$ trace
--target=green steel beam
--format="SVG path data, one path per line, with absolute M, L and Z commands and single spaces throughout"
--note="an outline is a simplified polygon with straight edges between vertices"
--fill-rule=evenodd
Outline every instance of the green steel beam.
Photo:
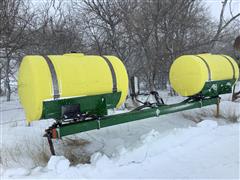
M 45 119 L 52 118 L 57 120 L 61 120 L 63 118 L 62 109 L 64 106 L 71 105 L 79 105 L 81 114 L 82 113 L 86 113 L 101 116 L 107 115 L 107 109 L 115 108 L 121 96 L 121 92 L 117 92 L 115 93 L 111 93 L 96 95 L 69 98 L 61 99 L 46 101 L 43 102 L 43 111 L 41 119 Z M 203 89 L 199 94 L 204 97 L 215 97 L 221 94 L 231 93 L 232 91 L 232 87 L 234 84 L 236 80 L 234 79 L 230 79 L 228 80 L 210 81 L 206 83 Z
M 215 98 L 211 98 L 200 100 L 188 102 L 183 102 L 175 104 L 169 105 L 164 105 L 152 108 L 145 109 L 137 111 L 133 111 L 125 113 L 114 115 L 103 117 L 100 119 L 96 120 L 92 120 L 77 122 L 75 123 L 63 124 L 56 128 L 57 136 L 55 137 L 60 138 L 69 135 L 92 130 L 111 126 L 120 124 L 134 121 L 152 117 L 157 117 L 161 115 L 187 110 L 198 108 L 219 103 L 219 97 L 213 97 Z

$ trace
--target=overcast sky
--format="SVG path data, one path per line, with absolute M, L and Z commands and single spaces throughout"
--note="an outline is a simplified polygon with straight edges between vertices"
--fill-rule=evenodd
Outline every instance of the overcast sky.
M 211 16 L 217 20 L 219 19 L 220 11 L 221 13 L 222 4 L 223 0 L 200 0 L 204 2 L 206 5 L 206 6 L 210 8 L 209 11 L 210 9 Z M 232 2 L 232 10 L 233 14 L 236 14 L 240 12 L 240 0 L 229 0 L 229 2 Z M 225 12 L 225 17 L 229 17 L 231 16 L 230 11 L 229 4 L 227 4 Z M 37 4 L 41 2 L 47 1 L 49 0 L 30 0 L 35 4 Z M 57 0 L 55 1 L 60 1 L 69 2 L 69 0 Z M 81 0 L 77 0 L 80 1 L 81 3 Z M 110 1 L 112 0 L 108 0 Z
M 206 5 L 210 7 L 210 10 L 212 17 L 216 18 L 220 18 L 219 17 L 221 11 L 222 3 L 223 0 L 202 0 L 206 2 Z M 232 10 L 233 14 L 239 13 L 240 9 L 240 0 L 232 0 Z M 227 7 L 226 5 L 225 17 L 229 17 L 230 15 L 229 4 Z

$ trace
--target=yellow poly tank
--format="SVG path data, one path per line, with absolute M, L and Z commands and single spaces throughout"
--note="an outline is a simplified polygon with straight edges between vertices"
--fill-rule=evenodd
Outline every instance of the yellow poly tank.
M 102 56 L 86 55 L 78 53 L 70 53 L 72 54 L 56 55 L 51 55 L 47 56 L 53 66 L 56 75 L 60 98 L 65 98 L 79 96 L 95 95 L 113 92 L 113 82 L 112 71 L 113 69 L 115 75 L 117 91 L 122 93 L 117 106 L 118 107 L 124 102 L 128 92 L 128 76 L 124 65 L 121 60 L 114 56 Z M 18 92 L 20 101 L 24 108 L 27 120 L 29 122 L 40 119 L 43 109 L 43 101 L 53 99 L 54 90 L 53 89 L 52 74 L 48 63 L 44 57 L 39 55 L 32 55 L 28 56 L 25 56 L 22 61 L 20 66 L 18 78 Z M 110 68 L 110 64 L 112 68 Z
M 225 55 L 203 54 L 197 55 L 184 55 L 176 59 L 171 66 L 170 71 L 170 83 L 172 87 L 176 92 L 182 96 L 192 96 L 197 94 L 201 92 L 205 86 L 206 82 L 214 81 L 227 80 L 235 79 L 236 81 L 239 77 L 239 69 L 237 64 L 234 59 L 230 57 Z

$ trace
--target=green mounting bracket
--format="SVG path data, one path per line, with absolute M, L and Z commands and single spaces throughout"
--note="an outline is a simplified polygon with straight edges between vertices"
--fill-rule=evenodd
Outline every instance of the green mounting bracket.
M 212 81 L 206 82 L 204 87 L 200 94 L 205 97 L 213 97 L 217 96 L 221 94 L 225 94 L 230 93 L 232 92 L 232 88 L 234 84 L 236 81 L 236 79 L 228 79 L 230 80 L 226 80 Z
M 121 96 L 121 92 L 113 92 L 115 93 L 110 93 L 97 95 L 87 96 L 76 97 L 63 99 L 58 99 L 54 100 L 46 101 L 43 102 L 43 111 L 41 119 L 45 119 L 52 118 L 58 120 L 59 120 L 63 119 L 62 114 L 62 107 L 69 105 L 79 105 L 79 112 L 82 113 L 86 113 L 90 115 L 94 115 L 101 116 L 107 115 L 107 109 L 115 108 L 119 101 Z

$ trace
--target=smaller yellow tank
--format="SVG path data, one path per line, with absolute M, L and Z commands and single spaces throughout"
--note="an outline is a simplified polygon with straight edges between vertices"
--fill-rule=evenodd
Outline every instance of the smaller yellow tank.
M 234 59 L 230 57 L 225 55 L 203 54 L 197 55 L 184 55 L 176 59 L 173 63 L 170 69 L 170 77 L 169 77 L 172 88 L 179 94 L 182 96 L 193 96 L 198 94 L 202 92 L 206 86 L 214 82 L 225 82 L 222 80 L 231 80 L 231 82 L 235 83 L 239 77 L 239 69 L 237 64 Z

